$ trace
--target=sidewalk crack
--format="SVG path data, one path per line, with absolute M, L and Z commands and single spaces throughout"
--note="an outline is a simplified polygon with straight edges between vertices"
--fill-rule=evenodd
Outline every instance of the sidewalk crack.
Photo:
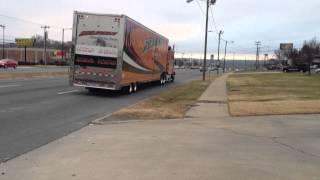
M 308 152 L 305 151 L 297 148 L 291 145 L 287 144 L 283 142 L 280 142 L 278 139 L 280 138 L 272 138 L 272 141 L 275 143 L 285 147 L 293 151 L 304 154 L 304 155 L 313 157 L 318 158 L 320 159 L 320 156 L 319 155 Z
M 201 103 L 214 104 L 225 104 L 228 102 L 226 101 L 219 101 L 205 100 L 199 100 L 201 101 L 197 101 L 197 103 Z
M 227 131 L 237 135 L 244 136 L 252 137 L 257 138 L 261 138 L 265 139 L 270 140 L 274 143 L 278 145 L 282 146 L 292 151 L 300 153 L 306 156 L 309 156 L 314 157 L 318 159 L 320 159 L 320 155 L 319 155 L 304 151 L 304 150 L 297 148 L 293 146 L 277 140 L 284 137 L 278 137 L 262 136 L 251 134 L 244 133 L 236 131 L 232 129 L 224 128 L 220 128 L 214 127 L 215 129 Z

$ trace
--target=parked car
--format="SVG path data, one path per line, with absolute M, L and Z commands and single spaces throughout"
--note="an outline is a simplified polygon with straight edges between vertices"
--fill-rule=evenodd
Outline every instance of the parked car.
M 218 70 L 217 67 L 209 67 L 208 70 L 211 71 L 217 71 Z
M 203 72 L 204 71 L 204 67 L 202 65 L 200 68 L 200 72 Z M 207 69 L 207 67 L 205 71 L 209 70 Z
M 208 71 L 216 71 L 219 69 L 216 67 L 207 67 L 206 69 L 206 73 Z M 200 67 L 200 72 L 203 72 L 204 70 L 203 66 Z
M 308 69 L 307 65 L 303 65 L 295 66 L 297 65 L 294 65 L 290 66 L 284 66 L 283 68 L 283 72 L 304 72 L 304 73 L 308 71 Z
M 13 68 L 16 68 L 18 66 L 18 62 L 12 59 L 4 59 L 0 60 L 0 68 L 11 68 L 9 67 Z
M 201 67 L 197 66 L 191 66 L 190 69 L 199 69 Z
M 320 68 L 317 68 L 315 71 L 315 73 L 320 74 Z

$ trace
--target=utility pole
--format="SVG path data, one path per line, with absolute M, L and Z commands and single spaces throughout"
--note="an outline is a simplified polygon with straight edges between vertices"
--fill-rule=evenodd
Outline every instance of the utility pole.
M 203 75 L 203 81 L 205 81 L 206 77 L 206 69 L 207 71 L 206 65 L 207 49 L 207 43 L 208 27 L 208 23 L 209 13 L 209 9 L 210 5 L 214 5 L 216 2 L 216 0 L 206 0 L 206 19 L 205 36 L 205 40 L 204 55 L 204 59 L 203 70 L 204 68 Z M 185 2 L 189 3 L 193 1 L 194 0 L 188 0 Z
M 233 71 L 235 71 L 235 51 L 233 54 Z
M 221 29 L 219 32 L 218 48 L 218 58 L 217 59 L 218 63 L 217 61 L 218 65 L 219 66 L 220 66 L 220 49 L 221 35 L 224 33 Z M 217 72 L 219 75 L 219 68 L 218 66 L 217 69 L 218 67 Z
M 64 48 L 64 38 L 65 30 L 72 30 L 72 28 L 63 28 L 62 31 L 62 39 L 61 50 L 61 54 L 62 58 L 61 56 L 62 63 L 63 63 L 65 55 Z
M 182 56 L 182 58 L 181 58 L 183 65 L 184 66 L 185 66 L 184 55 L 185 53 L 183 51 Z
M 3 30 L 3 35 L 2 50 L 2 59 L 5 59 L 5 30 L 6 26 L 4 25 L 0 25 L 0 26 Z
M 264 59 L 264 67 L 266 67 L 266 63 L 268 59 L 268 54 L 266 52 Z
M 260 52 L 261 41 L 259 41 L 255 42 L 255 43 L 257 47 L 256 56 L 256 70 L 258 70 L 259 66 L 259 58 L 260 54 L 259 56 Z
M 225 51 L 224 60 L 223 69 L 223 73 L 225 73 L 226 57 L 227 49 L 228 42 L 229 43 L 234 43 L 234 41 L 225 41 Z
M 49 27 L 51 26 L 41 26 L 41 29 L 44 29 L 44 53 L 43 57 L 45 65 L 47 65 L 47 43 L 48 33 L 47 29 L 51 28 Z
M 228 41 L 225 41 L 225 52 L 223 66 L 223 73 L 225 73 L 225 69 L 226 59 L 226 53 L 227 49 Z
M 207 80 L 206 79 L 206 70 L 207 72 L 206 64 L 207 48 L 207 43 L 208 27 L 208 16 L 210 4 L 210 0 L 207 0 L 206 13 L 206 21 L 205 36 L 205 42 L 204 53 L 204 57 L 203 72 L 203 81 Z
M 62 32 L 62 37 L 61 50 L 61 63 L 63 63 L 64 59 L 64 34 L 65 30 L 63 27 Z
M 245 57 L 245 71 L 247 71 L 247 57 Z

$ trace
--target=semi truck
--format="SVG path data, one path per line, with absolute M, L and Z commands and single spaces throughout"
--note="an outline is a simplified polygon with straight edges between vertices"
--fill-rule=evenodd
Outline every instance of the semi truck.
M 168 39 L 125 15 L 100 14 L 74 11 L 74 15 L 72 35 L 72 56 L 70 64 L 69 81 L 71 86 L 77 86 L 84 87 L 89 90 L 99 89 L 114 90 L 125 90 L 129 93 L 137 92 L 139 84 L 157 81 L 162 85 L 168 82 L 172 82 L 175 80 L 174 59 L 174 46 L 170 48 Z

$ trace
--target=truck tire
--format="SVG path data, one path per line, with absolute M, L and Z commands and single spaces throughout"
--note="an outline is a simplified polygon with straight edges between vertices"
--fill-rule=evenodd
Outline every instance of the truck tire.
M 127 90 L 128 94 L 134 93 L 133 92 L 133 85 L 131 83 L 128 87 L 128 92 Z
M 161 75 L 160 80 L 160 84 L 162 87 L 165 83 L 165 76 L 163 75 Z
M 174 82 L 175 80 L 175 75 L 171 75 L 171 82 Z
M 94 93 L 98 92 L 98 89 L 94 88 L 85 87 L 87 88 L 84 88 L 90 92 L 90 93 Z
M 138 84 L 136 83 L 134 83 L 133 87 L 133 91 L 134 93 L 138 91 Z

